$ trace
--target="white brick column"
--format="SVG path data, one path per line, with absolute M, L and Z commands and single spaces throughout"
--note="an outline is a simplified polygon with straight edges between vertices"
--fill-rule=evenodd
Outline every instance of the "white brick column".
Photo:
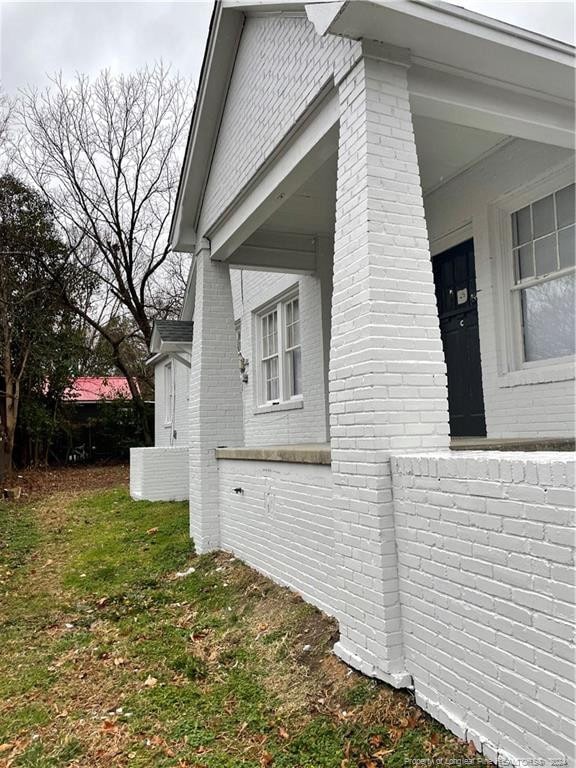
M 220 548 L 220 525 L 218 503 L 218 481 L 215 448 L 219 446 L 243 446 L 242 398 L 229 268 L 227 264 L 211 261 L 209 248 L 205 242 L 196 254 L 196 286 L 190 384 L 190 534 L 194 540 L 197 552 L 201 553 Z
M 406 63 L 363 57 L 340 83 L 340 121 L 330 368 L 330 419 L 333 475 L 336 488 L 336 556 L 339 569 L 339 591 L 343 598 L 338 654 L 354 666 L 398 686 L 409 685 L 410 677 L 405 673 L 394 526 L 390 455 L 399 450 L 447 448 L 449 439 L 446 378 L 408 94 Z

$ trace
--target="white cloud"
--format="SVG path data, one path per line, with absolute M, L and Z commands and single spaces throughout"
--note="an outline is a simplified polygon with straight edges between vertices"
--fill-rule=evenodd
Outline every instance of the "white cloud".
M 183 74 L 198 80 L 212 6 L 212 2 L 140 2 L 99 2 L 77 0 L 73 2 L 35 2 L 3 2 L 0 8 L 0 74 L 5 90 L 13 91 L 28 84 L 42 86 L 46 81 L 46 75 L 61 70 L 68 80 L 77 71 L 92 75 L 104 68 L 127 72 L 161 58 Z

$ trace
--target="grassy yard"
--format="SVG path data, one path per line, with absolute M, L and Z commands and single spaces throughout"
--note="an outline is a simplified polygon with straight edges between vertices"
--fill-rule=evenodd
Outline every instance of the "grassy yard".
M 39 768 L 58 766 L 142 766 L 190 768 L 373 768 L 403 766 L 417 758 L 471 758 L 470 749 L 421 712 L 406 693 L 394 691 L 350 671 L 329 652 L 337 634 L 337 625 L 287 590 L 279 588 L 227 554 L 196 557 L 187 535 L 186 504 L 132 502 L 124 487 L 83 493 L 50 490 L 23 503 L 0 503 L 0 766 Z M 195 569 L 182 578 L 175 575 L 190 568 Z

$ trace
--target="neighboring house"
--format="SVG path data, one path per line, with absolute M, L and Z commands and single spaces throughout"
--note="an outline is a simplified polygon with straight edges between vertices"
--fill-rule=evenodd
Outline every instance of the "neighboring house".
M 189 434 L 188 404 L 189 400 L 190 358 L 192 345 L 193 323 L 188 321 L 158 320 L 154 322 L 151 344 L 151 355 L 146 364 L 154 367 L 155 379 L 155 446 L 188 446 Z
M 411 687 L 421 706 L 496 762 L 542 759 L 564 762 L 574 760 L 573 616 L 574 612 L 574 456 L 567 451 L 574 441 L 574 50 L 571 46 L 458 8 L 425 0 L 356 2 L 327 3 L 227 2 L 215 6 L 172 228 L 173 246 L 194 255 L 181 319 L 194 324 L 188 392 L 156 404 L 162 413 L 188 406 L 188 443 L 132 451 L 131 493 L 138 498 L 190 498 L 190 529 L 198 552 L 226 549 L 338 618 L 341 635 L 334 652 L 353 666 L 398 687 Z
M 54 439 L 53 454 L 63 460 L 74 463 L 97 459 L 126 458 L 130 447 L 134 444 L 134 418 L 131 404 L 132 396 L 125 377 L 121 376 L 77 377 L 63 394 L 62 401 L 63 429 Z

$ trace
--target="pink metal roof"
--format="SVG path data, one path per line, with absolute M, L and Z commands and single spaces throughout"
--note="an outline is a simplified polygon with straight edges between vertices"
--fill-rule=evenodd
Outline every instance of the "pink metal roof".
M 66 390 L 63 399 L 78 402 L 96 402 L 102 400 L 112 400 L 121 397 L 131 400 L 131 394 L 126 379 L 122 376 L 110 376 L 108 377 L 80 377 L 75 380 L 71 387 Z

